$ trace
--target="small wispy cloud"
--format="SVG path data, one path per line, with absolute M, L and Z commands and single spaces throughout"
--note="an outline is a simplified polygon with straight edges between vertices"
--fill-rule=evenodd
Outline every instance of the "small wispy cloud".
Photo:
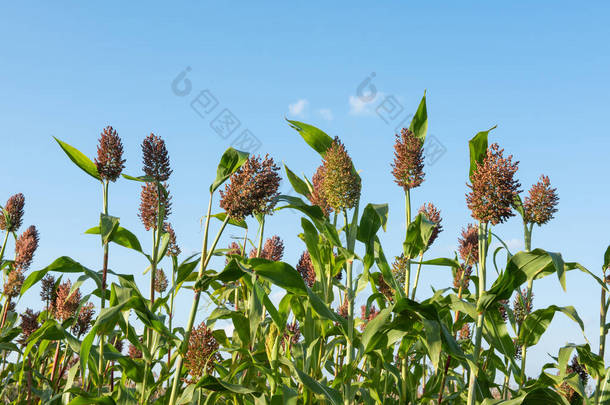
M 333 119 L 334 117 L 332 111 L 329 109 L 319 109 L 318 112 L 322 118 L 328 121 L 334 120 Z
M 379 100 L 385 96 L 382 92 L 377 92 L 375 96 L 372 100 L 365 100 L 360 97 L 354 95 L 350 96 L 348 101 L 349 105 L 349 113 L 352 115 L 361 116 L 372 115 L 374 111 L 374 107 L 377 105 Z
M 306 108 L 309 102 L 305 99 L 300 99 L 295 102 L 290 104 L 289 103 L 288 109 L 289 107 L 289 113 L 294 116 L 298 116 L 302 117 Z

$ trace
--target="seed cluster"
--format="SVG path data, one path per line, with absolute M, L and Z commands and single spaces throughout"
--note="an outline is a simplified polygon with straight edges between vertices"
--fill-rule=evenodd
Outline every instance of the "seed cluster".
M 311 257 L 308 251 L 304 251 L 301 256 L 297 264 L 296 269 L 300 274 L 307 286 L 312 287 L 316 280 L 316 276 L 314 267 L 312 262 Z
M 523 204 L 524 212 L 524 220 L 528 223 L 534 223 L 538 225 L 542 225 L 547 223 L 553 218 L 553 214 L 558 211 L 556 207 L 559 201 L 556 189 L 551 187 L 549 177 L 542 175 L 537 183 L 533 185 L 529 191 L 529 195 L 525 199 Z
M 123 147 L 122 142 L 116 131 L 111 126 L 107 126 L 103 131 L 99 140 L 97 151 L 97 156 L 95 160 L 95 164 L 99 175 L 102 180 L 112 181 L 113 182 L 117 180 L 125 166 L 124 164 L 126 161 L 123 157 Z
M 2 211 L 0 217 L 0 229 L 9 232 L 14 232 L 18 230 L 22 224 L 24 212 L 25 199 L 23 193 L 18 193 L 9 198 Z
M 361 190 L 361 181 L 360 177 L 356 172 L 353 166 L 352 160 L 342 142 L 336 137 L 331 145 L 325 153 L 320 174 L 321 178 L 321 189 L 325 200 L 330 208 L 336 212 L 340 212 L 344 210 L 353 208 L 359 201 Z
M 218 353 L 219 345 L 210 329 L 202 322 L 198 327 L 192 330 L 189 339 L 188 350 L 184 359 L 184 364 L 193 380 L 193 382 L 197 382 L 203 375 L 211 373 L 214 369 L 214 364 L 222 359 Z
M 440 210 L 437 209 L 434 204 L 430 203 L 426 203 L 419 208 L 419 213 L 424 215 L 429 221 L 435 224 L 430 237 L 428 241 L 428 247 L 432 246 L 432 245 L 437 238 L 439 234 L 444 230 L 441 224 L 442 218 L 440 214 Z
M 166 148 L 164 140 L 152 133 L 147 137 L 145 138 L 142 144 L 143 162 L 143 170 L 146 175 L 153 178 L 157 181 L 162 182 L 167 181 L 172 173 L 170 165 L 169 154 Z
M 466 228 L 461 230 L 461 236 L 458 240 L 458 252 L 461 259 L 466 265 L 473 265 L 479 262 L 478 237 L 478 228 L 472 224 L 468 224 Z
M 406 128 L 403 128 L 400 134 L 396 134 L 396 139 L 394 147 L 394 161 L 392 165 L 392 173 L 396 183 L 406 191 L 420 186 L 424 179 L 425 175 L 423 171 L 424 166 L 423 147 L 423 143 L 413 132 Z

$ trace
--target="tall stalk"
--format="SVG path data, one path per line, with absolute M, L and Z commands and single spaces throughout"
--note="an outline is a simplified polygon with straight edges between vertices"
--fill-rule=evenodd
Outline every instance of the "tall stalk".
M 407 356 L 405 352 L 405 355 L 401 365 L 401 394 L 402 400 L 406 401 L 407 394 L 408 388 L 407 380 L 408 372 Z M 409 227 L 411 223 L 411 212 L 410 189 L 407 188 L 405 191 L 405 214 L 406 220 L 405 239 L 405 243 L 406 243 L 408 232 Z M 404 291 L 406 297 L 409 297 L 410 283 L 410 258 L 406 256 L 406 245 L 404 248 L 404 252 L 406 259 L 405 282 Z
M 477 307 L 480 302 L 482 296 L 485 291 L 486 281 L 486 269 L 487 237 L 488 223 L 479 223 L 478 241 L 479 247 L 479 257 L 478 278 L 479 284 L 477 292 Z M 474 405 L 476 396 L 474 390 L 477 383 L 478 365 L 482 340 L 482 332 L 484 317 L 484 311 L 480 311 L 477 318 L 475 337 L 475 344 L 473 358 L 473 362 L 477 367 L 476 373 L 474 369 L 470 371 L 467 404 L 470 405 Z
M 227 214 L 215 239 L 208 253 L 208 248 L 207 248 L 209 225 L 211 214 L 212 200 L 213 194 L 211 191 L 210 195 L 208 208 L 206 218 L 199 269 L 198 274 L 198 279 L 201 278 L 211 258 L 216 245 L 230 218 Z M 188 345 L 189 338 L 193 327 L 200 298 L 201 290 L 195 290 L 195 292 L 184 339 L 181 352 L 184 352 L 184 348 Z M 175 405 L 178 393 L 178 387 L 183 361 L 183 357 L 184 353 L 178 353 L 178 354 L 170 398 L 169 405 Z
M 525 383 L 526 375 L 525 369 L 526 365 L 527 351 L 527 347 L 525 342 L 523 341 L 521 349 L 522 356 L 521 361 L 521 382 L 520 386 L 523 387 Z M 524 221 L 524 240 L 525 250 L 530 253 L 531 249 L 531 238 L 533 226 L 533 222 L 528 228 L 528 224 Z M 528 280 L 527 293 L 526 298 L 524 304 L 524 308 L 527 308 L 528 303 L 531 302 L 532 293 L 533 285 L 533 278 Z M 526 310 L 524 321 L 529 315 Z
M 601 291 L 600 314 L 600 326 L 599 349 L 598 355 L 603 361 L 605 354 L 605 349 L 606 339 L 607 333 L 606 322 L 608 307 L 608 303 L 606 297 L 606 288 L 602 285 Z M 601 387 L 604 377 L 603 375 L 598 377 L 596 385 L 595 398 L 595 405 L 599 404 L 599 399 Z M 606 275 L 604 269 L 603 281 L 606 282 Z
M 105 309 L 105 298 L 109 250 L 109 242 L 104 240 L 103 249 L 103 262 L 101 288 L 101 310 Z M 99 345 L 99 353 L 98 372 L 99 378 L 98 395 L 101 395 L 104 382 L 104 358 L 103 354 L 104 340 L 104 334 L 100 332 Z M 108 216 L 108 199 L 109 181 L 105 179 L 102 183 L 103 189 L 103 214 Z
M 352 272 L 353 268 L 353 262 L 351 260 L 346 263 L 346 290 L 348 302 L 348 317 L 347 321 L 348 327 L 348 336 L 346 348 L 346 364 L 351 365 L 354 356 L 353 339 L 354 316 L 353 307 L 354 302 L 353 289 L 352 291 L 353 276 Z M 350 239 L 349 223 L 347 213 L 345 209 L 343 211 L 345 227 L 346 238 L 348 250 L 350 249 L 351 242 Z M 346 389 L 345 404 L 351 403 L 350 399 L 351 397 L 351 378 L 348 378 L 346 382 Z

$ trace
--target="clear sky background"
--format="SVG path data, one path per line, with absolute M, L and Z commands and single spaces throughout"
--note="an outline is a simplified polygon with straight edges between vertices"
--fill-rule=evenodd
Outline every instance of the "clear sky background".
M 490 137 L 520 161 L 518 176 L 526 191 L 542 173 L 549 175 L 560 196 L 559 213 L 546 227 L 534 229 L 533 246 L 561 252 L 567 261 L 577 261 L 600 275 L 603 252 L 609 243 L 607 115 L 610 107 L 608 6 L 602 2 L 573 3 L 548 1 L 505 5 L 466 1 L 455 4 L 430 3 L 417 5 L 395 2 L 334 2 L 277 4 L 222 2 L 173 4 L 108 2 L 96 6 L 90 3 L 3 4 L 0 8 L 0 137 L 1 141 L 0 201 L 19 191 L 26 195 L 25 225 L 37 224 L 42 239 L 32 269 L 39 269 L 65 254 L 96 270 L 101 267 L 100 239 L 82 232 L 97 224 L 101 207 L 101 186 L 71 163 L 51 138 L 55 135 L 93 157 L 100 131 L 107 125 L 115 126 L 124 142 L 128 174 L 141 175 L 141 140 L 152 131 L 166 139 L 174 171 L 170 180 L 173 199 L 172 220 L 185 255 L 199 250 L 202 236 L 200 221 L 207 204 L 207 192 L 221 154 L 245 128 L 262 143 L 257 153 L 268 153 L 297 172 L 311 176 L 320 159 L 283 120 L 287 117 L 310 123 L 343 140 L 363 178 L 362 202 L 390 203 L 388 231 L 382 236 L 388 257 L 400 253 L 404 227 L 403 194 L 390 175 L 395 127 L 415 109 L 425 89 L 428 96 L 429 132 L 446 151 L 433 165 L 426 165 L 426 182 L 412 194 L 415 208 L 430 200 L 442 210 L 444 231 L 426 257 L 452 257 L 461 228 L 472 220 L 465 204 L 469 139 L 477 132 L 498 125 Z M 554 276 L 534 284 L 535 306 L 574 305 L 585 322 L 587 337 L 595 348 L 598 341 L 599 287 L 582 273 L 568 273 L 568 292 L 563 292 Z M 576 325 L 559 313 L 543 339 L 528 355 L 528 373 L 537 372 L 563 344 L 585 342 Z M 110 187 L 110 211 L 148 247 L 150 238 L 138 220 L 139 186 L 123 179 Z M 286 261 L 295 264 L 305 245 L 295 236 L 300 230 L 299 215 L 282 211 L 268 220 L 268 235 L 279 234 L 286 242 Z M 147 292 L 146 261 L 135 252 L 116 246 L 111 248 L 110 267 L 117 272 L 134 274 Z M 429 285 L 442 289 L 450 284 L 450 271 L 444 268 L 425 268 L 418 298 L 429 296 Z M 515 252 L 523 247 L 520 219 L 514 218 L 494 229 Z M 226 107 L 240 122 L 240 127 L 225 140 L 209 124 Z M 209 116 L 199 117 L 189 104 L 205 89 L 220 103 Z M 405 110 L 387 124 L 375 110 L 391 95 Z M 172 89 L 172 81 L 189 66 L 190 94 L 178 97 Z M 367 104 L 358 98 L 358 87 L 371 75 L 378 96 Z M 178 322 L 185 322 L 192 294 L 184 290 L 178 300 Z M 19 308 L 41 308 L 36 287 L 19 302 Z M 223 246 L 242 233 L 231 228 L 221 242 Z M 199 321 L 209 308 L 202 302 Z

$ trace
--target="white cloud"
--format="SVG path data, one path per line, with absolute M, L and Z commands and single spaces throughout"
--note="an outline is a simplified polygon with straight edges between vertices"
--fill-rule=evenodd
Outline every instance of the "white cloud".
M 377 92 L 373 99 L 369 100 L 356 96 L 350 96 L 348 101 L 350 106 L 349 113 L 352 115 L 364 116 L 367 115 L 372 115 L 374 111 L 374 107 L 378 105 L 379 100 L 381 100 L 385 95 L 381 92 Z
M 288 109 L 289 107 L 289 112 L 291 115 L 298 116 L 303 116 L 304 112 L 305 109 L 309 102 L 305 99 L 300 99 L 295 102 L 296 103 L 289 104 Z
M 322 117 L 324 119 L 329 121 L 333 120 L 334 117 L 332 111 L 329 109 L 319 109 L 318 112 Z

